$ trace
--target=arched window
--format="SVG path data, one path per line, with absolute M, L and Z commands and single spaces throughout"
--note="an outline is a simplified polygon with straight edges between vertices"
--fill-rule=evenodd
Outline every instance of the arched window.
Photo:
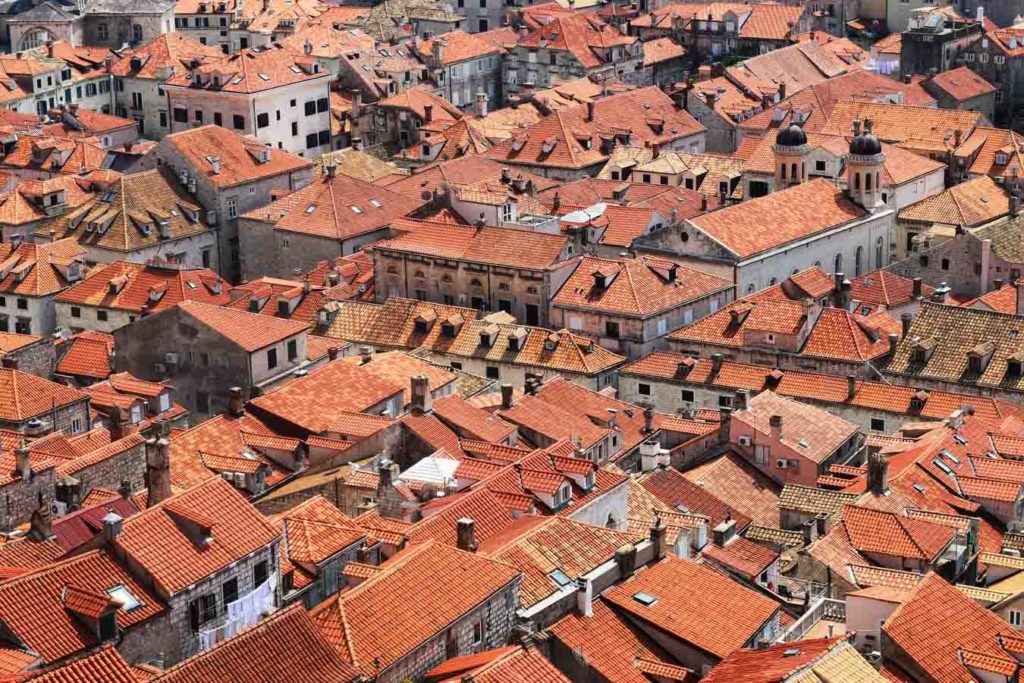
M 783 162 L 780 169 L 781 173 L 781 179 L 784 180 L 786 179 L 786 166 Z
M 842 254 L 836 254 L 834 261 L 834 274 L 842 273 Z
M 449 284 L 452 282 L 452 278 L 450 274 L 446 273 L 442 275 L 441 279 L 443 283 Z
M 42 28 L 36 28 L 31 30 L 22 37 L 21 42 L 21 49 L 26 50 L 39 47 L 47 43 L 47 41 L 52 40 L 52 36 L 49 32 Z
M 806 165 L 803 161 L 801 164 L 801 179 L 806 178 Z
M 855 251 L 855 276 L 858 276 L 862 274 L 862 246 L 858 245 Z
M 475 279 L 471 280 L 470 285 L 473 287 L 482 287 L 482 283 L 479 279 L 473 278 Z
M 791 181 L 796 182 L 800 179 L 798 175 L 797 164 L 791 164 Z
M 865 191 L 869 192 L 872 191 L 872 182 L 873 174 L 867 173 L 865 177 Z
M 770 279 L 769 286 L 775 286 L 777 283 L 777 279 L 774 277 Z
M 884 238 L 880 237 L 876 240 L 875 251 L 875 262 L 874 266 L 877 270 L 884 266 Z
M 858 173 L 853 173 L 854 187 L 855 192 L 860 190 L 860 174 Z
M 881 189 L 880 172 L 876 172 L 875 179 L 875 184 L 876 188 Z
M 420 279 L 425 278 L 425 273 L 421 270 L 416 270 L 414 273 L 414 277 Z

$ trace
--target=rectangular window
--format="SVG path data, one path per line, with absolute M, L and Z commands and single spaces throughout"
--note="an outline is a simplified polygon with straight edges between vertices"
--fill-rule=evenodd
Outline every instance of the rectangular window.
M 693 403 L 695 399 L 694 391 L 685 389 L 681 391 L 681 400 L 685 403 Z
M 254 582 L 254 586 L 258 587 L 265 583 L 269 576 L 267 561 L 261 561 L 255 565 L 253 572 Z
M 81 307 L 74 306 L 70 310 L 72 318 L 81 318 Z
M 315 149 L 318 145 L 318 135 L 315 133 L 311 133 L 306 135 L 306 149 Z
M 1008 620 L 1010 625 L 1016 628 L 1020 628 L 1022 624 L 1022 612 L 1017 610 L 1008 610 Z
M 237 198 L 232 197 L 227 199 L 227 216 L 229 219 L 233 219 L 237 217 L 238 213 L 238 203 Z
M 295 361 L 298 357 L 297 340 L 290 340 L 287 345 L 287 352 L 289 361 Z
M 269 114 L 265 112 L 257 114 L 257 128 L 264 128 L 269 126 Z
M 618 339 L 620 334 L 619 323 L 610 321 L 606 323 L 606 327 L 605 336 L 609 338 Z
M 167 112 L 163 111 L 159 111 L 159 126 L 162 128 L 166 128 L 168 124 L 167 116 Z
M 196 391 L 196 398 L 195 402 L 197 411 L 201 413 L 210 413 L 209 396 L 206 392 L 200 391 Z
M 268 369 L 273 369 L 277 367 L 278 360 L 277 357 L 277 350 L 272 348 L 267 350 L 266 359 L 267 357 L 267 365 Z
M 216 618 L 216 599 L 215 595 L 204 595 L 192 601 L 189 605 L 190 624 L 193 632 L 199 632 L 201 625 Z
M 108 311 L 104 310 L 97 310 L 96 317 L 98 321 L 108 321 Z
M 238 581 L 236 577 L 224 582 L 222 589 L 223 602 L 225 606 L 238 600 Z
M 214 124 L 218 126 L 222 126 L 223 122 L 222 112 L 214 112 L 213 116 L 213 120 Z
M 188 123 L 188 115 L 187 110 L 183 108 L 175 107 L 173 110 L 173 121 L 180 123 Z
M 500 374 L 498 366 L 486 366 L 486 378 L 495 380 L 499 379 Z
M 317 113 L 323 113 L 329 111 L 330 106 L 329 103 L 329 98 L 321 98 L 316 101 L 316 109 Z
M 233 115 L 233 128 L 237 130 L 243 130 L 245 127 L 245 120 L 243 116 L 239 115 Z
M 204 119 L 204 112 L 198 109 L 194 111 L 194 118 L 195 122 L 199 123 L 203 123 Z
M 720 395 L 718 402 L 719 407 L 731 407 L 732 403 L 732 397 L 728 395 Z
M 304 112 L 306 116 L 314 115 L 316 113 L 316 109 L 317 105 L 315 100 L 310 100 L 304 103 Z
M 770 457 L 770 446 L 758 444 L 754 446 L 754 456 L 756 464 L 767 464 Z
M 646 383 L 638 383 L 638 391 L 639 395 L 644 396 L 651 396 L 651 385 Z

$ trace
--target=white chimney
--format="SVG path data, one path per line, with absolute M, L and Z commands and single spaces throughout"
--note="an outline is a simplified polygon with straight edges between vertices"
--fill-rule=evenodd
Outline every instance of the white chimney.
M 593 610 L 593 586 L 592 582 L 584 577 L 577 577 L 577 607 L 580 614 L 584 617 L 588 617 L 592 616 Z
M 215 156 L 210 158 L 210 162 L 212 167 L 212 173 L 215 175 L 219 174 L 221 170 L 221 160 L 219 156 Z

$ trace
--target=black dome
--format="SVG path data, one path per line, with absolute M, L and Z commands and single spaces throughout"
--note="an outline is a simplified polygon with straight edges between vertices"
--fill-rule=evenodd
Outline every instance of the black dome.
M 776 137 L 776 144 L 780 146 L 788 146 L 795 147 L 807 144 L 807 137 L 801 126 L 795 123 L 789 125 L 780 129 Z
M 855 137 L 851 142 L 849 152 L 853 154 L 868 156 L 873 156 L 882 152 L 881 144 L 877 137 L 870 132 L 865 132 Z

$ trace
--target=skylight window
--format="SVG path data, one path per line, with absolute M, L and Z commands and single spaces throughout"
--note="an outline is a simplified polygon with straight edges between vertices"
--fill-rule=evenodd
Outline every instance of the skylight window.
M 266 73 L 259 72 L 258 75 L 259 78 L 264 81 L 269 81 L 271 80 L 269 75 L 265 74 Z
M 102 202 L 109 203 L 113 202 L 117 196 L 117 192 L 106 192 L 101 199 Z
M 353 205 L 349 207 L 354 213 L 358 214 L 362 214 L 364 212 L 358 207 Z
M 940 460 L 936 458 L 932 461 L 936 466 L 946 474 L 952 477 L 955 476 L 954 473 L 950 467 Z
M 294 73 L 298 74 L 301 73 L 301 69 L 296 65 L 290 66 L 290 70 Z
M 196 289 L 197 287 L 196 283 L 193 281 L 190 280 L 186 281 L 186 286 L 191 289 Z
M 370 204 L 377 208 L 381 208 L 382 207 L 382 203 L 378 200 L 372 197 L 369 201 Z
M 556 569 L 549 573 L 549 576 L 558 587 L 564 587 L 572 583 L 572 581 L 563 571 Z
M 315 204 L 310 204 L 305 210 L 305 215 L 309 215 L 313 213 L 317 207 L 317 205 Z
M 953 436 L 954 440 L 961 445 L 965 445 L 968 443 L 967 439 L 960 434 L 958 433 Z
M 135 609 L 141 606 L 141 602 L 124 586 L 119 584 L 111 588 L 106 591 L 113 601 L 121 602 L 121 609 L 127 612 Z
M 959 466 L 962 462 L 947 449 L 942 449 L 939 454 L 944 456 L 956 465 Z
M 643 592 L 638 592 L 633 595 L 633 599 L 637 602 L 645 606 L 651 606 L 657 602 L 657 598 L 650 594 Z
M 809 443 L 806 439 L 799 439 L 798 444 L 803 448 L 809 448 L 810 444 Z
M 916 491 L 921 494 L 925 494 L 926 490 L 924 486 L 918 483 L 912 484 L 912 488 Z
M 243 76 L 239 76 L 234 79 L 231 82 L 232 85 L 237 85 L 241 83 L 243 79 Z
M 178 211 L 175 209 L 170 209 L 169 212 L 171 216 L 176 217 L 179 215 Z

